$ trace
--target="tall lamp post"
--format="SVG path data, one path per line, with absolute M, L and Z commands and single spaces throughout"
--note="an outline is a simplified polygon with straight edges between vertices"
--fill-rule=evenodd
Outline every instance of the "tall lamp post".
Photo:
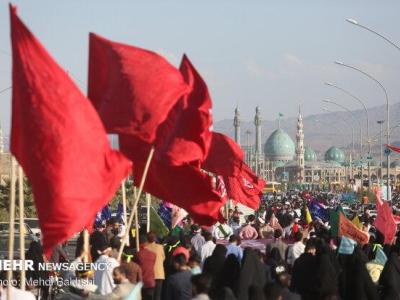
M 380 120 L 376 122 L 380 125 L 380 182 L 382 181 L 383 175 L 383 171 L 382 167 L 383 161 L 383 144 L 382 137 L 383 133 L 382 128 L 383 127 L 382 125 L 384 122 L 384 120 Z
M 369 78 L 375 82 L 381 88 L 385 95 L 386 105 L 387 117 L 386 115 L 387 129 L 387 143 L 389 146 L 390 142 L 390 116 L 389 99 L 386 88 L 374 77 L 368 73 L 356 67 L 349 65 L 342 63 L 344 62 L 335 61 L 336 64 L 342 66 L 355 70 Z M 390 195 L 389 190 L 390 192 L 390 155 L 387 155 L 387 193 L 388 197 Z
M 352 150 L 350 156 L 349 162 L 350 168 L 350 176 L 352 180 L 353 178 L 353 170 L 352 157 L 354 157 L 354 124 L 353 124 L 346 119 L 341 117 L 341 118 L 347 126 L 352 128 Z M 322 110 L 330 113 L 334 113 L 334 112 L 324 107 L 322 107 Z
M 370 163 L 371 149 L 371 143 L 369 131 L 369 115 L 368 110 L 364 102 L 359 98 L 350 92 L 345 89 L 344 89 L 337 85 L 329 82 L 324 83 L 328 86 L 333 87 L 341 91 L 355 100 L 361 104 L 364 110 L 366 117 L 366 132 L 368 147 L 368 153 L 367 157 L 368 165 L 368 189 L 370 189 L 371 181 Z
M 351 116 L 353 120 L 353 124 L 357 121 L 360 127 L 360 152 L 361 170 L 361 182 L 363 183 L 363 174 L 362 155 L 363 144 L 362 135 L 362 126 L 361 122 L 357 120 L 353 112 L 348 108 L 347 107 L 340 104 L 329 99 L 324 99 L 323 102 L 335 105 L 343 109 L 348 112 Z M 363 184 L 361 185 L 363 186 Z

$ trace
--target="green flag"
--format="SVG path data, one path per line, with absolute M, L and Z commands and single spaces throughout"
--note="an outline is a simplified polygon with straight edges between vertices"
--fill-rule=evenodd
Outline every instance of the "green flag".
M 150 230 L 154 232 L 157 236 L 162 238 L 168 235 L 169 231 L 167 227 L 162 220 L 153 207 L 150 207 Z
M 335 209 L 329 209 L 330 222 L 331 228 L 331 233 L 332 237 L 334 237 L 338 236 L 338 230 L 339 218 L 339 214 L 341 211 L 344 215 L 344 212 L 341 206 L 339 206 Z

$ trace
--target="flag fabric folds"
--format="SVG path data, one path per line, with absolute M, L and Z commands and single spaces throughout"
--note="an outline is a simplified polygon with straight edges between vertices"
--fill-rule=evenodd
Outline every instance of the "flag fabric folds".
M 265 181 L 257 177 L 250 168 L 243 161 L 242 166 L 240 173 L 236 176 L 232 176 L 224 177 L 225 184 L 228 196 L 230 198 L 250 208 L 254 209 L 258 209 L 263 189 L 265 185 Z
M 16 15 L 16 8 L 10 6 L 11 31 L 13 68 L 11 151 L 23 168 L 32 185 L 33 193 L 43 237 L 44 254 L 49 255 L 53 246 L 64 241 L 85 227 L 91 227 L 97 213 L 110 200 L 124 178 L 133 166 L 121 153 L 111 150 L 103 125 L 94 108 L 78 89 L 66 73 L 52 58 L 41 44 Z
M 341 237 L 345 236 L 355 241 L 361 245 L 367 244 L 369 241 L 369 234 L 359 229 L 349 220 L 348 220 L 342 212 L 339 212 L 339 213 L 338 236 Z
M 376 193 L 376 198 L 377 216 L 374 223 L 375 227 L 384 235 L 384 244 L 391 244 L 394 239 L 397 229 L 397 225 L 393 215 L 392 210 L 389 206 L 388 202 L 383 202 L 381 199 L 381 191 L 378 190 Z
M 210 149 L 207 157 L 202 166 L 202 168 L 212 173 L 226 177 L 229 176 L 235 176 L 241 173 L 244 156 L 244 153 L 240 146 L 234 141 L 225 135 L 217 132 L 213 132 L 212 136 Z
M 89 70 L 88 97 L 92 101 L 109 133 L 126 134 L 132 135 L 148 143 L 154 143 L 157 128 L 166 118 L 169 112 L 183 95 L 189 91 L 181 73 L 158 54 L 147 50 L 111 41 L 92 33 L 89 42 Z
M 386 147 L 395 152 L 400 153 L 400 148 L 398 147 L 393 146 L 385 144 Z
M 169 166 L 155 160 L 153 160 L 150 165 L 146 180 L 144 186 L 144 191 L 149 193 L 159 198 L 172 203 L 186 210 L 195 221 L 202 225 L 211 226 L 222 218 L 220 211 L 225 202 L 215 190 L 210 176 L 195 167 L 190 165 L 176 166 Z M 145 162 L 135 161 L 134 182 L 140 182 L 144 169 Z M 130 154 L 126 152 L 122 148 L 123 153 Z
M 205 160 L 210 148 L 212 133 L 212 116 L 211 112 L 212 108 L 212 103 L 207 86 L 186 55 L 184 55 L 181 62 L 180 71 L 185 81 L 190 88 L 190 92 L 184 95 L 180 101 L 173 107 L 167 118 L 157 131 L 157 138 L 156 145 L 158 158 L 167 163 L 173 165 L 181 165 L 185 163 L 190 163 L 198 166 Z

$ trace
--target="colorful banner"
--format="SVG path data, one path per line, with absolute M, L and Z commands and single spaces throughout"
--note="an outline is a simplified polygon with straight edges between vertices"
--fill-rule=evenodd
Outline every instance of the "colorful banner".
M 359 229 L 349 220 L 345 217 L 343 213 L 339 212 L 339 237 L 345 236 L 353 240 L 362 245 L 367 244 L 369 241 L 369 234 Z

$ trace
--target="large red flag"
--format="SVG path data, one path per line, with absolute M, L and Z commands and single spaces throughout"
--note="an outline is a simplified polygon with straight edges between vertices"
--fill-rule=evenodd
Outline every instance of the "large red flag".
M 246 206 L 254 209 L 258 209 L 263 189 L 265 185 L 265 181 L 254 174 L 250 167 L 243 163 L 240 173 L 235 176 L 230 176 L 224 177 L 227 191 L 229 198 L 230 198 Z
M 225 135 L 221 134 L 213 131 L 210 149 L 207 157 L 202 166 L 202 168 L 208 171 L 225 177 L 230 176 L 235 176 L 241 172 L 244 155 L 243 151 L 237 143 Z
M 166 121 L 160 127 L 157 133 L 157 141 L 158 155 L 163 161 L 173 165 L 180 165 L 184 163 L 193 163 L 199 166 L 205 159 L 208 153 L 211 142 L 212 113 L 211 115 L 212 103 L 208 91 L 207 85 L 193 66 L 185 54 L 181 63 L 180 70 L 186 82 L 191 89 L 190 93 L 184 95 L 180 102 L 172 109 Z
M 395 219 L 391 209 L 388 203 L 381 200 L 381 191 L 377 189 L 376 193 L 376 197 L 377 217 L 374 223 L 375 227 L 384 235 L 384 244 L 391 244 L 395 236 L 397 229 L 397 223 Z
M 153 160 L 150 165 L 143 190 L 157 197 L 172 203 L 186 210 L 193 219 L 199 224 L 209 226 L 214 224 L 221 219 L 220 211 L 226 200 L 216 191 L 212 183 L 212 178 L 192 165 L 170 166 L 157 161 Z M 135 169 L 134 176 L 135 182 L 140 182 L 144 168 L 144 163 L 135 161 Z
M 186 84 L 181 73 L 164 59 L 156 53 L 139 48 L 111 41 L 91 33 L 90 38 L 88 97 L 93 103 L 100 115 L 108 132 L 113 133 L 133 135 L 148 143 L 153 143 L 158 126 L 165 120 L 170 110 L 184 94 L 188 92 L 189 88 Z
M 23 168 L 32 185 L 35 203 L 43 236 L 44 254 L 49 255 L 53 246 L 67 239 L 85 227 L 90 228 L 98 211 L 108 202 L 132 166 L 130 162 L 118 152 L 111 150 L 103 125 L 91 103 L 86 99 L 68 76 L 53 59 L 17 16 L 15 8 L 10 6 L 11 33 L 13 58 L 13 70 L 11 150 Z

